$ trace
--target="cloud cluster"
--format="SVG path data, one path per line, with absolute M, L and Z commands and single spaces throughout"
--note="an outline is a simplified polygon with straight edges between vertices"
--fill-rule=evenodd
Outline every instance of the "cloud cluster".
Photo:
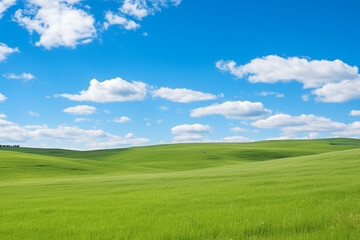
M 90 115 L 96 112 L 96 108 L 92 106 L 86 105 L 76 105 L 78 106 L 70 107 L 69 107 L 63 110 L 63 112 L 76 115 Z
M 294 57 L 284 58 L 274 55 L 270 55 L 261 58 L 257 58 L 244 65 L 237 66 L 236 61 L 225 61 L 221 60 L 216 62 L 216 67 L 222 71 L 229 72 L 233 75 L 238 78 L 246 77 L 252 83 L 271 83 L 297 81 L 303 84 L 304 88 L 316 88 L 313 92 L 317 97 L 317 101 L 330 102 L 342 102 L 352 100 L 360 97 L 360 82 L 359 71 L 356 66 L 351 66 L 338 59 L 333 61 L 323 60 L 310 60 L 303 58 Z
M 101 82 L 95 79 L 91 80 L 88 89 L 80 91 L 79 94 L 72 94 L 66 93 L 60 94 L 56 94 L 55 97 L 61 97 L 76 101 L 87 101 L 103 103 L 112 102 L 137 101 L 143 100 L 146 96 L 148 92 L 148 85 L 145 83 L 137 81 L 129 82 L 119 77 Z M 174 89 L 163 87 L 160 88 L 151 92 L 151 93 L 154 98 L 161 98 L 180 103 L 188 103 L 196 101 L 212 100 L 217 98 L 215 95 L 189 89 L 179 88 Z M 162 108 L 162 110 L 167 110 L 167 108 Z
M 203 134 L 211 133 L 211 128 L 209 125 L 197 124 L 183 124 L 181 125 L 174 126 L 171 130 L 171 134 L 175 135 L 173 139 L 174 142 L 199 142 L 206 141 L 206 139 Z
M 332 135 L 336 136 L 347 136 L 360 137 L 360 122 L 356 122 L 349 124 L 333 121 L 327 118 L 310 114 L 308 115 L 304 114 L 297 116 L 293 116 L 286 114 L 277 114 L 264 119 L 253 122 L 252 125 L 259 128 L 268 129 L 279 129 L 288 137 L 294 136 L 298 133 L 308 133 L 317 136 L 317 134 L 322 132 L 334 134 Z
M 13 48 L 9 47 L 5 44 L 4 43 L 0 43 L 0 62 L 4 61 L 10 54 L 17 52 L 19 52 L 18 48 Z
M 140 25 L 135 22 L 136 21 L 130 20 L 122 16 L 117 15 L 111 12 L 107 12 L 105 16 L 106 23 L 105 21 L 104 25 L 105 29 L 108 29 L 109 26 L 114 25 L 121 25 L 124 29 L 129 30 L 134 30 L 140 27 Z
M 78 45 L 90 43 L 96 37 L 99 30 L 107 29 L 112 25 L 119 25 L 126 30 L 135 30 L 141 26 L 138 22 L 148 15 L 152 15 L 159 11 L 170 6 L 178 6 L 182 0 L 124 0 L 116 12 L 109 9 L 105 12 L 104 20 L 103 24 L 97 24 L 93 15 L 89 12 L 91 8 L 84 4 L 82 0 L 26 0 L 23 9 L 18 9 L 13 16 L 13 20 L 28 30 L 31 34 L 35 32 L 39 35 L 39 39 L 34 45 L 50 49 L 62 46 L 74 48 Z M 0 0 L 0 20 L 7 9 L 16 4 L 17 0 Z M 1 60 L 1 51 L 0 53 L 0 62 Z
M 134 30 L 140 27 L 139 23 L 134 21 L 140 21 L 149 15 L 155 14 L 155 12 L 159 11 L 163 8 L 170 6 L 178 6 L 181 2 L 181 0 L 124 0 L 122 4 L 119 9 L 119 11 L 115 13 L 109 10 L 106 14 L 104 26 L 105 29 L 112 25 L 119 25 L 126 30 Z
M 17 0 L 1 0 L 0 3 L 0 20 L 2 17 L 4 12 L 9 8 L 15 4 Z
M 200 117 L 208 115 L 221 115 L 229 119 L 252 119 L 261 117 L 271 113 L 271 110 L 265 108 L 261 102 L 239 101 L 227 101 L 220 104 L 214 104 L 209 106 L 197 108 L 191 111 L 191 117 Z
M 211 100 L 216 99 L 216 96 L 212 94 L 206 93 L 201 92 L 183 88 L 177 88 L 173 89 L 165 87 L 161 87 L 161 88 L 156 90 L 152 92 L 153 96 L 154 97 L 158 97 L 166 99 L 170 101 L 182 103 L 188 103 L 192 102 L 197 101 Z
M 8 79 L 11 79 L 22 80 L 26 82 L 35 78 L 35 76 L 34 75 L 30 73 L 25 73 L 25 72 L 23 73 L 18 75 L 13 73 L 3 74 L 2 76 Z
M 94 79 L 90 81 L 90 85 L 87 90 L 83 90 L 78 94 L 66 94 L 68 93 L 54 95 L 57 97 L 63 97 L 75 101 L 87 101 L 103 103 L 112 102 L 136 101 L 143 100 L 147 93 L 147 85 L 142 82 L 132 81 L 134 82 L 128 82 L 120 78 L 113 78 L 115 79 L 106 80 L 100 83 L 98 80 Z
M 42 46 L 48 49 L 61 46 L 71 47 L 73 48 L 80 44 L 90 43 L 96 35 L 95 21 L 94 17 L 83 10 L 75 7 L 75 4 L 79 4 L 82 0 L 27 0 L 26 9 L 20 9 L 16 11 L 14 17 L 15 21 L 25 28 L 31 33 L 36 32 L 40 35 L 40 39 L 34 44 L 37 46 Z
M 115 147 L 128 146 L 144 144 L 150 141 L 146 138 L 137 138 L 131 133 L 123 137 L 111 134 L 100 129 L 88 130 L 73 126 L 68 126 L 60 125 L 55 128 L 51 128 L 46 125 L 35 125 L 21 126 L 0 117 L 0 142 L 8 142 L 20 144 L 28 144 L 31 142 L 45 142 L 47 143 L 46 147 L 58 147 L 74 149 L 93 149 Z

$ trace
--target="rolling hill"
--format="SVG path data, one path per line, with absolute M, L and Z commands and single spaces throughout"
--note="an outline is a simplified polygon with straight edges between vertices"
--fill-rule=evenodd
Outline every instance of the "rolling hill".
M 12 148 L 0 150 L 0 239 L 360 239 L 360 139 L 325 139 L 320 140 L 294 140 L 245 143 L 221 143 L 177 144 L 94 151 L 74 151 L 54 149 Z

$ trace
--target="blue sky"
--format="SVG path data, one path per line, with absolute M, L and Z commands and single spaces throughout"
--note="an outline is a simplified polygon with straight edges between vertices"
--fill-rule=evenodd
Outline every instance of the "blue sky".
M 179 142 L 237 142 L 278 139 L 341 137 L 360 137 L 360 63 L 359 52 L 360 1 L 354 0 L 337 1 L 325 0 L 319 1 L 215 0 L 202 1 L 174 0 L 0 0 L 0 143 L 36 147 L 53 147 L 77 149 L 92 149 Z

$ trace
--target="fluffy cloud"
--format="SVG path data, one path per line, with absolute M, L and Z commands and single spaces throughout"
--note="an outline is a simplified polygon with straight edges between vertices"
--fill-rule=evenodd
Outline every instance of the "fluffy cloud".
M 293 116 L 286 114 L 276 114 L 265 119 L 259 120 L 251 124 L 257 128 L 272 129 L 280 129 L 287 135 L 291 135 L 295 134 L 299 132 L 334 132 L 342 130 L 347 126 L 343 123 L 337 122 L 324 117 L 312 115 L 312 114 L 308 115 L 304 114 L 297 116 Z
M 15 4 L 17 0 L 1 0 L 0 3 L 0 20 L 2 17 L 4 12 L 9 8 Z
M 97 33 L 94 25 L 95 21 L 93 17 L 81 9 L 76 8 L 73 4 L 77 4 L 82 0 L 28 0 L 27 8 L 24 10 L 20 9 L 15 12 L 14 20 L 23 26 L 31 33 L 35 31 L 40 35 L 40 39 L 36 42 L 36 46 L 42 46 L 48 49 L 55 47 L 63 46 L 75 48 L 79 44 L 90 43 Z
M 0 103 L 4 102 L 7 98 L 7 97 L 0 93 Z
M 89 88 L 87 90 L 83 90 L 78 94 L 58 94 L 54 97 L 63 97 L 75 101 L 89 101 L 102 103 L 111 102 L 137 101 L 145 99 L 147 91 L 147 87 L 145 83 L 134 81 L 130 83 L 120 78 L 116 78 L 100 82 L 95 79 L 91 80 Z
M 316 100 L 323 102 L 337 102 L 337 103 L 349 101 L 351 100 L 360 98 L 360 77 L 355 80 L 345 80 L 338 83 L 331 83 L 324 85 L 324 86 L 313 91 L 313 94 L 316 95 Z
M 360 110 L 350 110 L 352 111 L 348 114 L 351 116 L 360 116 Z
M 66 113 L 77 115 L 88 115 L 92 114 L 96 112 L 96 108 L 92 106 L 84 105 L 77 105 L 79 106 L 70 107 L 63 110 Z
M 5 74 L 2 76 L 8 79 L 13 79 L 22 80 L 26 82 L 27 81 L 31 80 L 35 78 L 35 76 L 30 73 L 23 73 L 19 75 L 12 73 L 7 73 L 9 74 Z
M 183 125 L 178 125 L 172 128 L 171 131 L 174 136 L 175 134 L 173 141 L 176 142 L 199 142 L 206 141 L 206 138 L 202 135 L 204 134 L 211 133 L 211 129 L 209 125 L 195 124 L 181 124 Z
M 216 96 L 208 93 L 205 93 L 188 89 L 182 88 L 170 89 L 172 88 L 160 87 L 162 88 L 156 90 L 152 92 L 153 96 L 154 97 L 158 97 L 166 99 L 175 102 L 184 103 L 188 103 L 192 102 L 197 101 L 211 100 L 216 99 Z
M 310 115 L 303 114 L 298 116 L 293 116 L 285 114 L 276 114 L 265 119 L 256 121 L 252 125 L 259 128 L 268 129 L 278 129 L 282 131 L 283 135 L 277 138 L 270 138 L 273 139 L 300 139 L 295 135 L 298 133 L 304 133 L 308 135 L 300 138 L 309 139 L 318 138 L 320 133 L 324 133 L 328 136 L 337 137 L 353 137 L 360 138 L 360 122 L 358 121 L 351 123 L 347 124 L 339 122 L 333 121 L 327 118 L 310 114 Z
M 126 123 L 131 121 L 131 119 L 129 117 L 125 116 L 120 116 L 122 117 L 118 117 L 113 120 L 115 123 Z
M 130 30 L 134 30 L 140 27 L 141 26 L 132 20 L 130 20 L 122 16 L 117 15 L 109 11 L 110 12 L 107 12 L 105 17 L 106 21 L 104 24 L 105 29 L 108 29 L 109 26 L 114 25 L 120 25 L 125 28 L 123 29 Z
M 304 88 L 316 88 L 328 83 L 336 83 L 341 82 L 345 79 L 354 79 L 358 77 L 359 73 L 357 66 L 350 66 L 340 60 L 329 61 L 325 60 L 310 60 L 303 58 L 294 57 L 284 58 L 274 55 L 270 55 L 261 58 L 257 58 L 244 65 L 237 66 L 235 61 L 225 61 L 221 60 L 216 63 L 216 67 L 222 71 L 226 71 L 239 78 L 248 77 L 248 80 L 253 83 L 275 83 L 280 81 L 287 82 L 294 80 L 300 82 L 304 85 Z
M 347 124 L 345 127 L 340 130 L 335 131 L 334 134 L 339 137 L 353 137 L 360 138 L 360 122 L 358 121 L 354 122 L 350 124 Z
M 0 43 L 0 62 L 5 61 L 8 56 L 9 55 L 16 52 L 19 52 L 18 48 L 13 48 L 9 47 L 5 44 L 4 43 Z
M 247 138 L 242 136 L 231 136 L 229 137 L 222 138 L 224 139 L 221 141 L 226 142 L 248 142 L 251 140 Z
M 191 111 L 191 117 L 200 117 L 208 115 L 212 115 L 216 114 L 218 115 L 222 115 L 229 119 L 251 119 L 260 117 L 271 113 L 271 111 L 265 108 L 261 102 L 237 101 L 227 101 L 221 104 L 215 104 L 205 107 L 198 108 Z
M 146 1 L 144 0 L 124 0 L 124 2 L 120 9 L 120 11 L 124 14 L 129 15 L 133 17 L 135 17 L 140 20 L 145 17 L 149 14 L 151 10 L 147 5 Z
M 7 142 L 11 143 L 39 146 L 35 143 L 47 142 L 46 147 L 66 148 L 75 149 L 93 149 L 128 146 L 144 144 L 150 141 L 146 138 L 138 138 L 130 133 L 123 137 L 111 134 L 100 129 L 87 130 L 74 126 L 68 126 L 60 125 L 55 128 L 51 128 L 46 125 L 37 125 L 21 126 L 12 122 L 8 121 L 4 119 L 0 119 L 0 142 Z

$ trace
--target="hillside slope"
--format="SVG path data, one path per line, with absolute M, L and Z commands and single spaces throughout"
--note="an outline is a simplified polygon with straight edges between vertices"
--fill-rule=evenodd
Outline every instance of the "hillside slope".
M 360 239 L 360 149 L 356 141 L 342 139 L 341 141 L 325 140 L 291 142 L 281 141 L 252 143 L 245 147 L 241 144 L 213 144 L 211 149 L 221 158 L 197 160 L 202 164 L 191 167 L 190 162 L 180 156 L 188 156 L 211 145 L 172 145 L 106 151 L 103 158 L 100 151 L 93 152 L 68 152 L 77 156 L 65 156 L 28 153 L 12 151 L 1 151 L 1 162 L 7 162 L 8 171 L 0 182 L 0 235 L 2 240 L 39 239 L 69 240 L 74 239 L 86 240 L 99 239 L 314 239 Z M 166 165 L 160 154 L 166 151 L 172 152 L 175 163 Z M 268 152 L 280 157 L 263 161 L 252 151 L 259 151 L 263 154 Z M 140 158 L 144 149 L 153 154 L 149 158 L 153 167 L 148 166 Z M 126 153 L 133 157 L 128 165 L 115 163 Z M 72 168 L 84 168 L 85 174 L 81 174 Z M 211 161 L 226 162 L 220 166 L 215 166 Z M 188 150 L 184 155 L 175 156 L 180 153 L 179 149 Z M 50 165 L 42 167 L 34 167 L 34 158 L 37 165 Z M 139 165 L 131 168 L 131 161 Z M 299 156 L 303 152 L 313 155 Z M 284 157 L 285 153 L 296 156 Z M 149 150 L 158 148 L 158 153 Z M 181 168 L 183 162 L 187 169 Z
M 108 150 L 88 151 L 75 151 L 55 149 L 14 148 L 4 149 L 0 149 L 0 179 L 11 179 L 37 177 L 73 176 L 78 175 L 111 174 L 144 173 L 178 171 L 189 170 L 214 167 L 247 162 L 260 161 L 307 155 L 312 155 L 326 152 L 337 151 L 356 148 L 360 148 L 360 140 L 356 139 L 326 139 L 322 140 L 296 140 L 270 141 L 247 143 L 212 143 L 190 144 L 176 144 Z

